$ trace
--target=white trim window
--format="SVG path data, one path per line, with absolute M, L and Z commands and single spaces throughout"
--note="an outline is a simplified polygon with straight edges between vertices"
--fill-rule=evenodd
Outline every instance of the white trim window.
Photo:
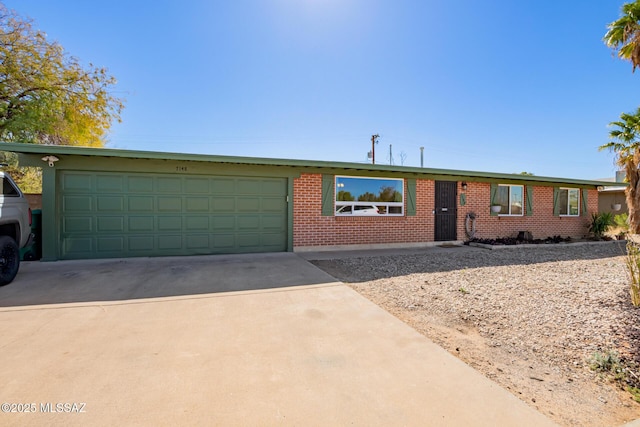
M 492 204 L 502 206 L 498 214 L 500 216 L 524 216 L 524 186 L 520 185 L 514 185 L 498 184 L 497 191 Z
M 557 205 L 558 212 L 559 216 L 580 216 L 580 190 L 576 188 L 559 188 L 558 192 Z
M 404 216 L 404 179 L 343 176 L 335 176 L 335 216 Z

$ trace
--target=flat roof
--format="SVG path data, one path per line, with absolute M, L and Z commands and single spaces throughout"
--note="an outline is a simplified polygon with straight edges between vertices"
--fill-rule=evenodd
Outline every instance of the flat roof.
M 527 175 L 444 169 L 413 167 L 389 165 L 307 160 L 245 157 L 181 153 L 128 150 L 119 149 L 36 144 L 0 142 L 0 150 L 26 154 L 36 154 L 61 156 L 65 155 L 138 159 L 170 160 L 253 165 L 282 166 L 301 168 L 340 169 L 365 172 L 371 171 L 405 173 L 416 174 L 487 179 L 496 179 L 527 182 L 569 184 L 587 186 L 611 186 L 611 182 L 596 180 L 587 180 Z

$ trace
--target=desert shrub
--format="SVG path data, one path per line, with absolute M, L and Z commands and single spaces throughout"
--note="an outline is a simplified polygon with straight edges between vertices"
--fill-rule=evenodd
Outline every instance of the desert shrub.
M 614 223 L 618 228 L 620 228 L 623 233 L 627 233 L 629 231 L 628 214 L 629 213 L 621 213 L 623 214 L 618 214 L 613 217 Z
M 627 249 L 626 264 L 630 280 L 631 303 L 636 307 L 640 306 L 640 247 L 635 243 L 630 240 L 627 244 Z
M 613 218 L 613 214 L 610 212 L 594 213 L 596 212 L 592 213 L 591 221 L 589 225 L 589 231 L 597 238 L 602 238 L 603 236 L 614 223 Z
M 617 352 L 613 350 L 607 350 L 609 351 L 597 352 L 594 353 L 589 360 L 589 365 L 592 370 L 603 373 L 611 374 L 616 379 L 620 379 L 624 371 L 620 358 Z

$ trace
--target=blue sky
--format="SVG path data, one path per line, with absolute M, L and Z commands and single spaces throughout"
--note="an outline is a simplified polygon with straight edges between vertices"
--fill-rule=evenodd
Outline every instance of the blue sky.
M 618 18 L 622 1 L 602 0 L 485 0 L 198 0 L 111 0 L 107 2 L 72 0 L 5 0 L 5 5 L 34 20 L 35 25 L 82 62 L 106 67 L 118 80 L 117 93 L 127 99 L 121 123 L 113 125 L 107 146 L 123 149 L 356 162 L 366 163 L 372 133 L 381 135 L 376 150 L 376 163 L 387 163 L 391 144 L 396 165 L 405 153 L 404 166 L 420 166 L 420 146 L 424 147 L 424 167 L 511 173 L 526 171 L 542 176 L 595 179 L 614 175 L 613 156 L 596 148 L 607 141 L 608 123 L 640 106 L 640 72 L 632 74 L 630 64 L 616 59 L 601 41 L 608 23 Z

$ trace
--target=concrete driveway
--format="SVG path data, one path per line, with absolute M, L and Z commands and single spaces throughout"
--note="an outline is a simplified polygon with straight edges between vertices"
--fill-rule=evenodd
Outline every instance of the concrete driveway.
M 23 264 L 15 282 L 0 289 L 0 383 L 0 425 L 302 425 L 535 426 L 554 425 L 546 418 L 379 307 L 293 253 L 273 254 L 86 261 Z

